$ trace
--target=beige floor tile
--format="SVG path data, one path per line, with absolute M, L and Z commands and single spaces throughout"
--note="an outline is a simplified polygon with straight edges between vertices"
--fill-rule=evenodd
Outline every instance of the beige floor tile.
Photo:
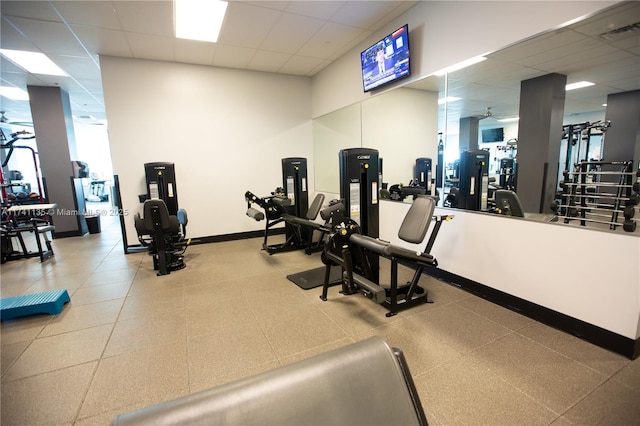
M 77 414 L 94 373 L 97 363 L 95 361 L 3 384 L 1 390 L 1 416 L 3 425 L 49 425 L 69 423 L 73 422 Z
M 126 268 L 122 269 L 101 270 L 96 271 L 89 276 L 83 284 L 83 286 L 93 286 L 125 282 L 132 282 L 138 268 Z
M 272 347 L 262 331 L 256 323 L 250 323 L 242 327 L 218 329 L 213 333 L 190 338 L 188 342 L 189 366 L 189 381 L 192 389 L 203 389 L 217 383 L 223 377 L 232 375 L 236 376 L 246 369 L 256 368 L 269 363 L 277 362 L 277 358 Z
M 85 305 L 76 305 L 72 298 L 72 302 L 67 304 L 61 313 L 53 317 L 41 333 L 39 337 L 44 337 L 93 327 L 106 324 L 113 324 L 117 318 L 123 303 L 124 299 L 117 299 Z
M 606 380 L 607 376 L 542 345 L 518 334 L 511 334 L 489 345 L 485 346 L 474 353 L 474 357 L 487 369 L 505 381 L 533 398 L 559 415 L 589 394 Z
M 612 378 L 632 388 L 640 390 L 640 358 L 636 358 L 635 360 L 631 361 L 617 373 Z
M 324 313 L 309 303 L 309 309 L 301 309 L 269 319 L 262 324 L 264 332 L 279 358 L 288 356 L 342 339 L 347 337 L 337 324 Z
M 194 337 L 213 333 L 220 329 L 233 328 L 249 324 L 256 323 L 256 318 L 244 297 L 234 297 L 223 298 L 217 297 L 209 299 L 204 297 L 198 300 L 186 304 L 187 328 L 187 336 Z
M 428 420 L 437 419 L 436 423 L 451 425 L 547 425 L 558 416 L 529 396 L 486 369 L 483 365 L 476 363 L 472 356 L 466 356 L 415 378 L 415 383 Z
M 615 380 L 609 380 L 602 385 L 566 412 L 563 417 L 573 424 L 586 425 L 637 425 L 640 421 L 640 389 L 636 388 L 631 388 Z
M 124 298 L 128 293 L 131 283 L 126 281 L 121 283 L 107 284 L 98 286 L 80 287 L 70 296 L 74 305 L 81 305 L 88 304 L 110 300 Z
M 464 354 L 476 349 L 510 333 L 510 330 L 471 311 L 454 303 L 431 309 L 410 317 L 411 321 L 429 330 L 430 335 L 438 338 L 457 351 Z
M 175 288 L 171 287 L 165 290 L 160 290 L 148 292 L 139 292 L 133 293 L 134 284 L 131 289 L 131 294 L 126 298 L 118 320 L 127 320 L 135 318 L 139 318 L 150 317 L 163 314 L 167 312 L 182 310 L 184 309 L 184 289 L 181 287 Z
M 523 315 L 500 306 L 478 297 L 470 297 L 456 301 L 457 304 L 471 310 L 481 316 L 497 323 L 502 326 L 512 330 L 518 330 L 534 322 L 533 320 Z
M 303 311 L 307 311 L 311 309 L 316 309 L 313 304 L 303 293 L 303 291 L 293 284 L 287 281 L 284 285 L 279 285 L 271 291 L 264 291 L 254 294 L 245 294 L 243 293 L 252 311 L 260 323 L 282 316 L 289 316 L 292 312 Z
M 37 316 L 23 317 L 0 322 L 0 341 L 2 345 L 11 344 L 19 342 L 29 341 L 35 339 L 42 331 L 51 320 L 54 317 L 50 315 L 35 315 Z
M 536 322 L 532 320 L 529 325 L 517 332 L 541 344 L 559 352 L 568 357 L 584 364 L 607 375 L 613 375 L 628 364 L 630 361 L 626 358 L 622 356 L 611 352 L 589 343 L 576 337 Z
M 113 325 L 101 326 L 38 339 L 34 340 L 3 376 L 3 384 L 9 381 L 31 376 L 93 361 L 100 359 Z
M 134 319 L 120 320 L 116 323 L 105 350 L 104 356 L 108 357 L 138 350 L 149 347 L 161 346 L 170 343 L 178 343 L 186 341 L 186 318 L 184 309 L 177 311 L 169 311 L 162 314 L 152 315 Z
M 1 357 L 0 360 L 0 368 L 1 372 L 0 374 L 4 374 L 18 357 L 22 354 L 29 344 L 31 342 L 27 341 L 11 344 L 3 344 L 0 348 Z
M 103 358 L 98 365 L 95 375 L 80 411 L 79 418 L 84 418 L 94 416 L 134 404 L 140 401 L 146 401 L 154 399 L 156 395 L 164 395 L 172 393 L 186 393 L 188 386 L 188 376 L 186 346 L 184 341 L 170 344 L 159 347 L 154 347 L 113 357 Z

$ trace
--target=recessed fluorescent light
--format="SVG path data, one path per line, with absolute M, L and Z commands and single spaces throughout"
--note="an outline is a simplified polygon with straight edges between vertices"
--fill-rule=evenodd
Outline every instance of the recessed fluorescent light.
M 187 39 L 211 42 L 217 42 L 226 11 L 228 3 L 224 1 L 214 0 L 175 0 L 175 33 L 177 38 Z
M 441 105 L 445 103 L 454 102 L 459 100 L 462 98 L 450 96 L 449 97 L 443 98 L 438 99 L 438 104 Z
M 580 82 L 570 83 L 572 84 L 567 84 L 565 90 L 568 91 L 572 90 L 586 87 L 593 86 L 595 83 L 590 82 L 586 81 L 578 81 Z
M 437 76 L 442 76 L 446 74 L 446 73 L 450 73 L 464 68 L 483 61 L 487 59 L 486 57 L 482 56 L 477 56 L 458 63 L 448 67 L 442 69 L 434 73 Z
M 0 89 L 0 95 L 15 101 L 26 101 L 30 99 L 27 92 L 17 87 L 1 86 Z
M 519 117 L 513 117 L 511 118 L 499 119 L 496 121 L 501 122 L 514 122 L 519 121 Z
M 14 50 L 4 49 L 0 49 L 0 53 L 16 64 L 30 73 L 35 74 L 63 76 L 69 75 L 59 67 L 50 59 L 42 53 L 36 52 Z

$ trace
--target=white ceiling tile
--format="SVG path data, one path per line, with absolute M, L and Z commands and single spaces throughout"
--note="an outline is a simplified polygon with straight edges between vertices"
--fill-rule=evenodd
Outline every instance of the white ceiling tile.
M 347 3 L 346 1 L 312 1 L 294 1 L 288 2 L 285 11 L 298 15 L 315 18 L 322 20 L 329 20 L 343 5 Z
M 175 39 L 170 37 L 161 38 L 145 34 L 130 33 L 126 33 L 126 37 L 131 47 L 132 52 L 135 58 L 150 59 L 168 61 L 174 61 L 174 43 Z
M 118 30 L 122 29 L 120 23 L 116 9 L 111 1 L 76 1 L 56 1 L 52 2 L 53 7 L 58 10 L 68 24 L 81 24 L 84 26 L 90 26 L 105 29 L 109 29 Z
M 12 18 L 12 21 L 20 31 L 26 34 L 30 41 L 39 49 L 44 53 L 49 54 L 81 55 L 86 53 L 80 44 L 66 25 L 61 23 L 41 21 L 21 18 Z
M 7 48 L 15 50 L 38 51 L 38 49 L 31 41 L 26 38 L 13 26 L 11 22 L 2 21 L 0 27 L 0 46 L 3 48 Z
M 94 52 L 100 55 L 105 55 L 123 57 L 132 57 L 131 49 L 125 35 L 122 31 L 117 31 L 77 25 L 71 25 L 72 29 L 82 43 L 90 52 Z
M 212 43 L 188 40 L 176 39 L 175 42 L 175 60 L 178 62 L 206 65 L 211 65 L 216 49 L 216 44 Z
M 350 40 L 358 38 L 363 32 L 363 30 L 348 26 L 331 22 L 326 22 L 323 26 L 298 52 L 300 55 L 325 59 L 332 57 L 336 50 L 342 49 Z
M 297 55 L 292 57 L 280 68 L 279 72 L 286 74 L 306 76 L 304 75 L 310 75 L 310 74 L 314 69 L 322 64 L 324 60 L 316 58 L 311 58 Z
M 265 50 L 289 53 L 295 53 L 322 27 L 323 21 L 312 18 L 297 16 L 287 13 L 283 13 L 279 18 L 262 43 L 260 48 Z
M 389 1 L 348 1 L 329 19 L 334 22 L 364 29 L 377 29 L 374 25 L 380 21 L 380 16 L 389 16 L 399 2 Z
M 249 48 L 259 48 L 261 44 L 282 12 L 242 3 L 234 2 L 229 4 L 220 35 L 218 41 L 219 44 Z
M 63 22 L 51 6 L 50 2 L 46 1 L 26 1 L 22 0 L 16 1 L 1 0 L 0 5 L 1 15 L 21 17 L 27 17 L 31 19 L 48 21 Z
M 170 37 L 174 37 L 174 28 L 173 1 L 124 1 L 118 0 L 113 2 L 117 12 L 118 18 L 124 31 L 128 32 Z
M 275 52 L 271 52 L 259 49 L 248 64 L 246 68 L 253 70 L 260 70 L 270 72 L 276 72 L 291 58 L 291 54 Z
M 256 49 L 238 47 L 234 47 L 223 45 L 217 45 L 216 48 L 213 59 L 213 65 L 221 67 L 244 69 L 248 64 L 256 52 Z

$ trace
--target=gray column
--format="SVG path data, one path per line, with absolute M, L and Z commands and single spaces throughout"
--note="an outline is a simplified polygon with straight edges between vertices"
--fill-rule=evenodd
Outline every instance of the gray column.
M 604 137 L 603 156 L 603 160 L 609 162 L 634 160 L 634 169 L 638 169 L 638 163 L 640 159 L 640 90 L 633 91 L 608 95 L 605 119 L 611 121 L 611 126 L 606 132 Z
M 74 175 L 71 160 L 76 157 L 75 138 L 69 97 L 67 92 L 58 87 L 28 86 L 30 105 L 42 174 L 46 181 L 47 198 L 49 202 L 57 204 L 58 208 L 58 214 L 54 215 L 55 237 L 61 237 L 81 235 L 81 229 L 77 214 L 75 197 L 70 177 Z
M 550 205 L 555 197 L 564 110 L 566 76 L 554 73 L 521 82 L 519 117 L 517 167 L 517 193 L 526 212 L 551 213 Z
M 464 117 L 460 119 L 459 140 L 459 148 L 460 152 L 470 150 L 478 150 L 479 117 Z

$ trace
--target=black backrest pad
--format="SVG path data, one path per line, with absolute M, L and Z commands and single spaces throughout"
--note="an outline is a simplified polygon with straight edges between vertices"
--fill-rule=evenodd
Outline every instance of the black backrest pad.
M 427 196 L 423 197 L 418 197 L 414 200 L 412 205 L 405 216 L 398 233 L 398 237 L 403 240 L 410 243 L 421 243 L 424 239 L 429 227 L 434 212 L 436 201 L 434 198 Z
M 153 199 L 145 201 L 144 206 L 144 215 L 143 219 L 145 228 L 149 231 L 152 231 L 154 228 L 152 214 L 152 210 L 157 207 L 159 212 L 160 226 L 162 230 L 168 230 L 171 226 L 168 210 L 166 205 L 163 200 L 157 199 Z
M 325 195 L 320 193 L 315 196 L 315 197 L 312 203 L 308 209 L 307 211 L 306 218 L 310 220 L 315 220 L 322 207 L 323 201 L 324 203 Z

